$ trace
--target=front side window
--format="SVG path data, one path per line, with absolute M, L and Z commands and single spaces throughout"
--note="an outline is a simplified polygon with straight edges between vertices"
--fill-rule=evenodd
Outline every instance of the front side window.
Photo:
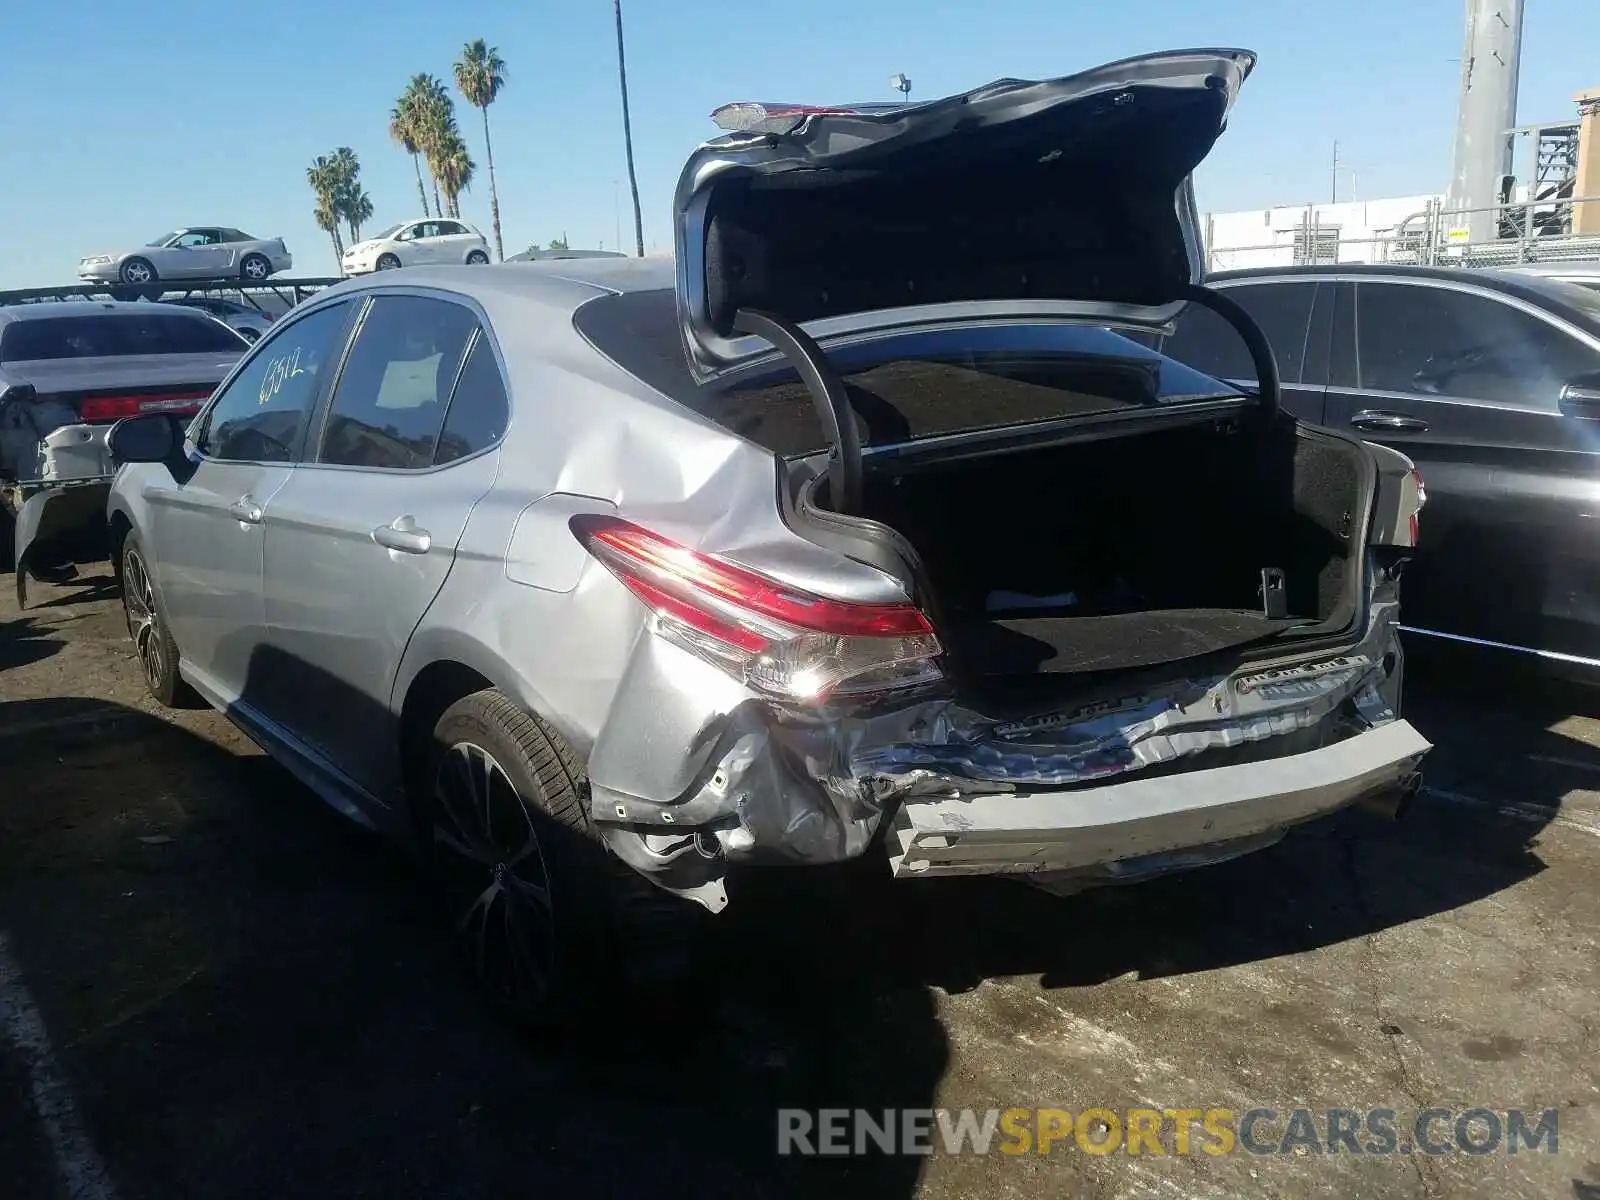
M 262 344 L 253 357 L 227 385 L 205 417 L 195 441 L 197 449 L 208 458 L 232 461 L 293 462 L 320 389 L 339 353 L 350 306 L 346 300 L 305 315 Z
M 379 295 L 374 301 L 357 334 L 331 403 L 318 462 L 381 469 L 417 469 L 432 466 L 447 403 L 471 335 L 477 327 L 477 317 L 461 304 L 419 296 Z
M 1542 319 L 1511 304 L 1485 295 L 1438 287 L 1393 283 L 1360 283 L 1357 288 L 1358 385 L 1365 389 L 1450 397 L 1523 407 L 1555 409 L 1562 385 L 1578 375 L 1600 370 L 1600 353 Z
M 173 244 L 178 247 L 197 247 L 215 244 L 217 239 L 211 231 L 193 230 L 182 234 Z
M 1282 383 L 1298 383 L 1302 377 L 1315 285 L 1315 281 L 1300 283 L 1263 283 L 1227 287 L 1224 294 L 1242 306 L 1257 323 L 1273 350 Z M 1256 369 L 1241 335 L 1220 315 L 1198 304 L 1189 304 L 1179 316 L 1174 331 L 1161 345 L 1161 352 L 1216 378 L 1255 381 Z

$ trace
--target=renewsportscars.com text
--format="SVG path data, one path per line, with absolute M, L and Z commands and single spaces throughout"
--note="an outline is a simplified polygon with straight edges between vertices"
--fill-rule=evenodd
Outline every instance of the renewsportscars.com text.
M 924 1155 L 1050 1154 L 1054 1151 L 1130 1155 L 1273 1155 L 1338 1154 L 1379 1156 L 1558 1152 L 1558 1114 L 1554 1108 L 1538 1112 L 1480 1107 L 1463 1109 L 1431 1108 L 1404 1114 L 1388 1108 L 1359 1109 L 1103 1108 L 1012 1108 L 1002 1109 L 860 1109 L 779 1109 L 777 1147 L 779 1154 L 837 1156 L 873 1154 Z

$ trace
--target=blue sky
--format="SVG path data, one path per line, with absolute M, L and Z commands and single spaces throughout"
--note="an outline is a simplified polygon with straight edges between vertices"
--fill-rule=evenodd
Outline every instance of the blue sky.
M 446 78 L 463 42 L 480 36 L 499 46 L 512 80 L 491 114 L 507 254 L 566 232 L 573 246 L 615 248 L 618 222 L 631 241 L 610 5 L 607 0 L 311 2 L 224 4 L 194 0 L 17 0 L 0 18 L 5 64 L 0 156 L 0 287 L 70 282 L 80 254 L 142 242 L 181 223 L 224 223 L 289 241 L 299 275 L 332 273 L 332 246 L 314 224 L 304 169 L 314 156 L 346 143 L 358 151 L 379 226 L 417 214 L 411 161 L 387 139 L 387 113 L 410 73 L 427 70 Z M 913 99 L 957 92 L 1002 76 L 1047 77 L 1147 50 L 1203 45 L 1251 47 L 1262 55 L 1224 138 L 1198 177 L 1202 209 L 1223 210 L 1328 199 L 1333 139 L 1346 166 L 1340 198 L 1441 191 L 1448 176 L 1463 19 L 1462 0 L 1353 0 L 1311 8 L 1270 0 L 1147 0 L 1106 4 L 1049 0 L 816 0 L 787 4 L 714 4 L 704 0 L 625 0 L 634 134 L 647 247 L 669 248 L 670 195 L 686 152 L 713 131 L 707 113 L 727 99 L 833 100 L 894 99 L 887 78 L 899 70 L 913 78 Z M 1520 122 L 1570 118 L 1575 91 L 1600 84 L 1600 4 L 1593 0 L 1527 0 Z M 489 231 L 486 175 L 463 199 L 463 214 Z M 464 104 L 461 116 L 482 171 L 481 124 Z

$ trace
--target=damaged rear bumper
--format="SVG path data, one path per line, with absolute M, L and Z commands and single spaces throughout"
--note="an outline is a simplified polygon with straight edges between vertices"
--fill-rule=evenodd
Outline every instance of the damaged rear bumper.
M 1171 868 L 1200 865 L 1266 844 L 1261 835 L 1280 834 L 1292 825 L 1329 813 L 1365 798 L 1401 792 L 1431 746 L 1409 723 L 1399 719 L 1322 748 L 1284 757 L 1120 782 L 1081 790 L 913 799 L 900 806 L 890 832 L 890 865 L 895 877 L 982 874 L 1090 875 L 1107 881 L 1154 874 L 1170 860 Z
M 1051 711 L 1001 718 L 981 713 L 950 696 L 907 699 L 868 712 L 783 709 L 750 699 L 706 726 L 693 783 L 674 796 L 654 799 L 607 788 L 604 771 L 591 773 L 593 817 L 613 852 L 653 881 L 717 911 L 727 903 L 722 879 L 734 865 L 825 864 L 859 856 L 882 834 L 895 876 L 984 873 L 1023 876 L 1048 886 L 1073 876 L 1115 882 L 1224 859 L 1270 843 L 1292 825 L 1351 804 L 1391 798 L 1406 788 L 1429 744 L 1398 716 L 1403 671 L 1395 603 L 1377 602 L 1361 643 L 1334 652 L 1303 653 L 1229 673 L 1181 678 L 1088 696 Z

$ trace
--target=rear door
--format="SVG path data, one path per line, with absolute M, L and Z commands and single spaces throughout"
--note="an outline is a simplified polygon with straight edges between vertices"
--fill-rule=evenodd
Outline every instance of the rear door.
M 1531 649 L 1599 657 L 1600 601 L 1600 422 L 1561 412 L 1560 389 L 1573 376 L 1600 370 L 1600 346 L 1519 299 L 1463 283 L 1398 279 L 1342 284 L 1336 311 L 1327 422 L 1408 454 L 1421 469 L 1427 493 L 1418 558 L 1405 576 L 1404 611 L 1407 626 Z
M 251 702 L 260 686 L 259 648 L 264 621 L 261 585 L 265 515 L 294 469 L 321 388 L 325 386 L 343 343 L 353 304 L 343 301 L 314 309 L 287 321 L 229 381 L 191 431 L 196 464 L 193 474 L 180 484 L 166 471 L 149 471 L 145 492 L 151 526 L 145 548 L 181 655 L 203 691 L 218 703 Z
M 363 317 L 306 462 L 275 498 L 266 530 L 265 615 L 276 683 L 270 716 L 319 751 L 347 779 L 381 800 L 395 781 L 390 691 L 406 643 L 446 579 L 471 508 L 493 483 L 498 467 L 497 441 L 506 424 L 506 392 L 494 346 L 479 312 L 460 299 L 425 293 L 386 292 L 375 296 Z
M 1318 424 L 1323 423 L 1323 397 L 1327 369 L 1332 287 L 1310 277 L 1298 279 L 1272 279 L 1218 283 L 1217 288 L 1244 307 L 1266 335 L 1279 368 L 1283 406 L 1299 419 Z M 1157 348 L 1163 353 L 1213 377 L 1238 384 L 1256 385 L 1255 369 L 1242 337 L 1218 313 L 1193 303 L 1186 308 Z

